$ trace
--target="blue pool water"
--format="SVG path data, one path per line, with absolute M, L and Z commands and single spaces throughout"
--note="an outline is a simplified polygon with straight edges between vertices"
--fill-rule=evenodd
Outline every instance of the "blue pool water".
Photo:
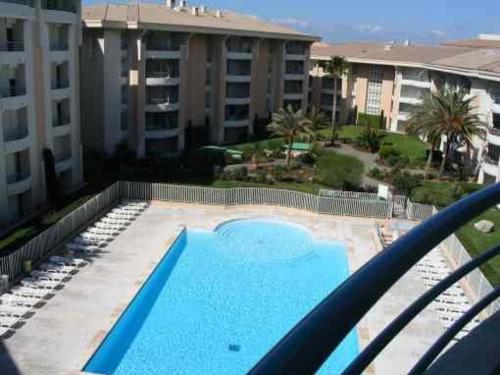
M 188 230 L 180 236 L 84 369 L 89 372 L 109 374 L 242 374 L 246 372 L 308 312 L 348 276 L 347 252 L 341 243 L 315 242 L 307 231 L 297 226 L 271 220 L 241 220 L 226 223 L 213 232 Z M 356 334 L 352 332 L 322 368 L 320 373 L 335 374 L 341 371 L 358 352 Z

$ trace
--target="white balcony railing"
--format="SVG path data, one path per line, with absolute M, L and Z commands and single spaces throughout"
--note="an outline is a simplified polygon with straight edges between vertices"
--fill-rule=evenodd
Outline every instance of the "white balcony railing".
M 7 183 L 10 184 L 14 184 L 25 180 L 29 178 L 30 178 L 31 174 L 29 171 L 24 171 L 26 172 L 20 172 L 12 173 L 7 175 Z
M 21 41 L 12 41 L 10 42 L 0 43 L 0 52 L 20 52 L 24 51 L 24 43 Z
M 26 91 L 25 87 L 19 86 L 17 87 L 13 87 L 1 88 L 0 86 L 0 98 L 14 97 L 26 95 Z
M 6 142 L 10 142 L 15 141 L 26 138 L 29 134 L 27 126 L 17 126 L 13 131 L 5 132 L 5 129 L 4 132 L 4 141 Z

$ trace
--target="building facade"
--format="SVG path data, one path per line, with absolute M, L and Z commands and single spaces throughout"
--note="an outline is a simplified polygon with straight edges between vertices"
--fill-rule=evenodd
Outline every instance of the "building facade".
M 250 17 L 189 5 L 185 2 L 168 1 L 164 4 L 118 5 L 91 6 L 83 9 L 84 29 L 82 56 L 82 124 L 83 138 L 86 152 L 101 155 L 113 155 L 120 146 L 133 150 L 138 158 L 174 155 L 191 146 L 208 142 L 218 144 L 242 142 L 255 132 L 254 124 L 282 106 L 290 104 L 297 108 L 307 108 L 310 45 L 318 38 L 306 35 Z
M 1 130 L 0 141 L 0 227 L 5 228 L 42 206 L 46 201 L 45 165 L 43 155 L 45 149 L 51 150 L 55 161 L 55 167 L 61 189 L 69 191 L 80 186 L 83 182 L 81 152 L 79 115 L 80 109 L 79 64 L 78 57 L 81 40 L 81 25 L 80 0 L 0 0 L 0 125 Z
M 475 138 L 471 157 L 475 161 L 480 183 L 500 183 L 500 39 L 479 39 L 472 41 L 460 41 L 438 46 L 425 46 L 406 44 L 386 44 L 360 43 L 333 45 L 321 43 L 314 44 L 312 48 L 312 67 L 310 81 L 310 106 L 316 106 L 331 115 L 333 95 L 333 79 L 323 71 L 321 64 L 332 56 L 344 56 L 350 64 L 349 72 L 339 81 L 338 100 L 339 104 L 337 117 L 341 123 L 355 123 L 356 114 L 361 113 L 384 116 L 385 129 L 395 132 L 405 132 L 407 122 L 413 109 L 421 103 L 424 95 L 447 84 L 459 85 L 468 89 L 470 97 L 474 98 L 473 104 L 476 112 L 487 126 L 485 139 Z

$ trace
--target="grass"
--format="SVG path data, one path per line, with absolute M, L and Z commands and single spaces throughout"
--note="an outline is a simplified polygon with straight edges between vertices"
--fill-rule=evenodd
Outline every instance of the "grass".
M 271 185 L 270 184 L 254 182 L 226 180 L 215 180 L 214 182 L 207 185 L 216 188 L 226 188 L 249 187 L 255 187 L 266 188 L 281 189 L 297 191 L 313 194 L 318 194 L 320 189 L 325 187 L 319 184 L 315 183 L 294 183 L 278 182 Z
M 500 244 L 500 209 L 491 209 L 471 222 L 462 227 L 457 233 L 458 238 L 466 248 L 471 256 L 476 256 L 491 248 L 496 245 Z M 495 286 L 500 285 L 500 257 L 497 256 L 481 267 L 482 271 L 488 280 Z M 481 233 L 476 230 L 473 225 L 480 220 L 491 220 L 495 225 L 495 230 L 491 233 Z
M 358 159 L 352 156 L 338 154 L 331 151 L 320 156 L 316 162 L 317 172 L 317 177 L 322 184 L 337 189 L 353 190 L 357 188 L 361 185 L 363 172 L 364 172 L 364 164 Z
M 481 188 L 481 185 L 470 183 L 459 183 L 443 181 L 423 181 L 421 185 L 413 190 L 410 196 L 413 202 L 433 205 L 437 207 L 445 207 L 457 200 L 463 195 L 471 193 Z M 453 194 L 453 188 L 458 186 L 461 190 L 461 194 L 458 196 Z

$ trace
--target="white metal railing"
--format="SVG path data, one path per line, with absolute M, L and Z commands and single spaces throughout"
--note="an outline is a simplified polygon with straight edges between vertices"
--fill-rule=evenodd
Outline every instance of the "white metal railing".
M 119 202 L 119 183 L 116 183 L 109 187 L 67 215 L 52 226 L 13 252 L 5 256 L 0 255 L 0 274 L 4 275 L 8 275 L 11 282 L 22 272 L 23 261 L 29 259 L 35 262 L 44 258 L 63 243 L 69 239 L 78 230 L 95 218 L 115 205 Z
M 265 188 L 236 188 L 228 189 L 194 186 L 119 181 L 91 199 L 20 248 L 5 256 L 0 255 L 0 274 L 8 275 L 11 282 L 21 273 L 23 261 L 29 259 L 36 262 L 42 259 L 59 247 L 90 222 L 106 212 L 123 199 L 129 199 L 151 201 L 164 201 L 226 206 L 241 205 L 254 205 L 277 206 L 303 210 L 320 214 L 350 216 L 385 219 L 391 218 L 397 211 L 406 212 L 409 220 L 421 220 L 437 211 L 431 206 L 419 205 L 411 202 L 403 196 L 394 196 L 389 200 L 379 200 L 377 194 L 326 190 L 322 190 L 320 195 L 288 190 Z

